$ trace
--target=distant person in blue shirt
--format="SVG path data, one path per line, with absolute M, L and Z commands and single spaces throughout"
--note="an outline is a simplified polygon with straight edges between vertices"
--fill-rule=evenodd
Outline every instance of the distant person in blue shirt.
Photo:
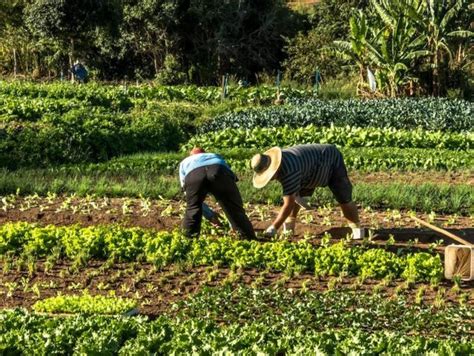
M 86 82 L 88 73 L 86 69 L 82 63 L 77 60 L 76 60 L 74 64 L 71 69 L 71 71 L 75 79 L 76 80 L 81 83 L 82 83 Z
M 180 182 L 185 192 L 187 205 L 185 215 L 182 223 L 182 227 L 187 236 L 197 236 L 200 232 L 203 209 L 209 214 L 214 213 L 203 203 L 208 193 L 213 194 L 219 203 L 230 222 L 233 229 L 243 237 L 249 239 L 255 239 L 255 233 L 252 225 L 244 211 L 242 199 L 236 184 L 237 178 L 228 165 L 221 156 L 213 153 L 207 153 L 201 148 L 195 148 L 190 152 L 190 156 L 186 158 L 180 163 L 179 170 Z

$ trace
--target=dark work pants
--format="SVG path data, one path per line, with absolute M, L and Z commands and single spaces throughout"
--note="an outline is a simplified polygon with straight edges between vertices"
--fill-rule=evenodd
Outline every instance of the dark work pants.
M 187 206 L 184 219 L 182 223 L 182 228 L 188 236 L 199 235 L 201 226 L 202 214 L 202 204 L 207 194 L 212 193 L 223 209 L 233 228 L 242 236 L 248 239 L 254 239 L 255 235 L 252 224 L 245 213 L 241 196 L 236 184 L 236 178 L 232 171 L 223 165 L 210 165 L 197 168 L 188 173 L 185 178 L 184 189 L 186 193 Z

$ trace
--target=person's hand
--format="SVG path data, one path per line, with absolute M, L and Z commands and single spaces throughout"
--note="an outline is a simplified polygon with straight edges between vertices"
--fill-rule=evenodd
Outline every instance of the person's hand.
M 276 235 L 277 231 L 278 230 L 274 227 L 276 226 L 271 225 L 265 230 L 264 235 L 267 237 L 274 237 Z
M 218 227 L 222 227 L 222 225 L 220 221 L 220 215 L 216 213 L 211 219 L 210 217 L 210 222 L 213 226 Z

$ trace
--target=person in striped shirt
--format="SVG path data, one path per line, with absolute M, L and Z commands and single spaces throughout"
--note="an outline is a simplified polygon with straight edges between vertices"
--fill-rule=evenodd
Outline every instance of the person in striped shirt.
M 333 144 L 307 144 L 299 145 L 284 149 L 274 147 L 264 153 L 253 156 L 251 166 L 254 171 L 253 184 L 255 188 L 262 188 L 267 185 L 270 180 L 276 180 L 281 183 L 283 190 L 283 205 L 277 217 L 266 231 L 266 235 L 274 236 L 279 228 L 284 225 L 286 230 L 293 233 L 297 215 L 301 207 L 309 209 L 308 205 L 305 201 L 305 197 L 311 196 L 316 187 L 329 187 L 340 206 L 344 215 L 353 231 L 354 238 L 362 238 L 363 230 L 360 225 L 357 207 L 352 200 L 352 186 L 348 177 L 342 154 Z

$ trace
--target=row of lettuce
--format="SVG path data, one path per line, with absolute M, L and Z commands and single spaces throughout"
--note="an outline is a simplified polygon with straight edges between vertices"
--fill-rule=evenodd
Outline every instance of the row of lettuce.
M 121 355 L 152 354 L 191 354 L 206 355 L 218 353 L 243 354 L 420 354 L 428 353 L 452 355 L 466 355 L 474 352 L 474 341 L 470 338 L 471 326 L 464 321 L 472 319 L 472 311 L 468 306 L 454 305 L 434 306 L 428 303 L 414 304 L 402 295 L 395 298 L 387 298 L 382 294 L 373 295 L 342 289 L 324 292 L 314 292 L 307 290 L 264 289 L 241 286 L 229 286 L 217 288 L 205 288 L 196 294 L 172 305 L 170 309 L 153 321 L 145 317 L 132 317 L 91 315 L 90 309 L 84 314 L 68 317 L 41 316 L 21 309 L 0 312 L 0 354 L 117 354 Z M 97 298 L 110 304 L 122 299 L 98 296 L 93 297 L 87 296 L 86 300 Z M 66 297 L 62 296 L 43 301 L 81 299 L 85 296 Z M 104 308 L 98 308 L 96 312 L 102 313 Z
M 116 261 L 140 261 L 145 260 L 160 267 L 179 262 L 185 262 L 195 266 L 206 265 L 218 265 L 269 269 L 277 271 L 300 272 L 304 271 L 311 272 L 318 276 L 351 275 L 366 278 L 403 278 L 410 281 L 429 281 L 436 283 L 442 279 L 443 267 L 439 255 L 433 255 L 425 252 L 398 254 L 382 249 L 373 249 L 356 246 L 347 246 L 343 241 L 329 246 L 316 247 L 307 242 L 292 243 L 287 241 L 266 242 L 239 240 L 228 237 L 215 238 L 211 236 L 198 239 L 190 239 L 184 236 L 178 231 L 171 232 L 165 231 L 158 232 L 136 228 L 126 228 L 115 226 L 80 227 L 76 226 L 63 227 L 55 226 L 40 227 L 26 223 L 7 223 L 0 227 L 0 255 L 53 259 L 66 258 L 73 261 L 86 262 L 90 259 L 112 259 Z
M 109 85 L 97 83 L 90 83 L 78 86 L 66 82 L 62 83 L 43 84 L 31 82 L 17 82 L 0 82 L 0 96 L 13 98 L 18 97 L 56 99 L 76 99 L 91 105 L 115 108 L 129 106 L 134 99 L 158 100 L 167 101 L 182 101 L 211 104 L 220 102 L 224 99 L 245 104 L 267 104 L 273 102 L 277 95 L 277 88 L 265 85 L 246 87 L 232 85 L 227 87 L 224 97 L 222 87 L 200 87 L 192 85 L 184 86 L 169 86 L 150 84 L 131 85 L 127 83 L 120 85 Z M 282 97 L 303 98 L 314 96 L 311 90 L 282 87 L 278 89 Z
M 408 130 L 389 128 L 338 126 L 320 127 L 312 125 L 295 128 L 285 125 L 285 126 L 268 128 L 256 127 L 252 129 L 222 129 L 193 137 L 183 148 L 187 150 L 195 146 L 200 146 L 218 149 L 226 149 L 235 147 L 244 148 L 263 148 L 275 146 L 290 146 L 299 144 L 322 143 L 320 144 L 330 143 L 344 148 L 373 147 L 418 148 L 435 149 L 468 150 L 474 147 L 474 132 L 464 133 L 456 133 L 424 130 L 419 128 Z
M 264 323 L 238 324 L 223 327 L 216 323 L 200 319 L 182 320 L 176 321 L 161 317 L 151 322 L 145 319 L 100 317 L 47 318 L 28 314 L 22 311 L 0 312 L 0 352 L 8 355 L 23 354 L 138 355 L 161 354 L 192 354 L 199 355 L 222 354 L 258 354 L 263 355 L 286 354 L 314 354 L 323 355 L 346 354 L 424 354 L 429 352 L 446 355 L 469 355 L 474 351 L 472 340 L 454 340 L 420 336 L 410 336 L 404 333 L 383 331 L 369 332 L 356 328 L 340 330 L 319 331 L 302 328 L 297 329 Z

